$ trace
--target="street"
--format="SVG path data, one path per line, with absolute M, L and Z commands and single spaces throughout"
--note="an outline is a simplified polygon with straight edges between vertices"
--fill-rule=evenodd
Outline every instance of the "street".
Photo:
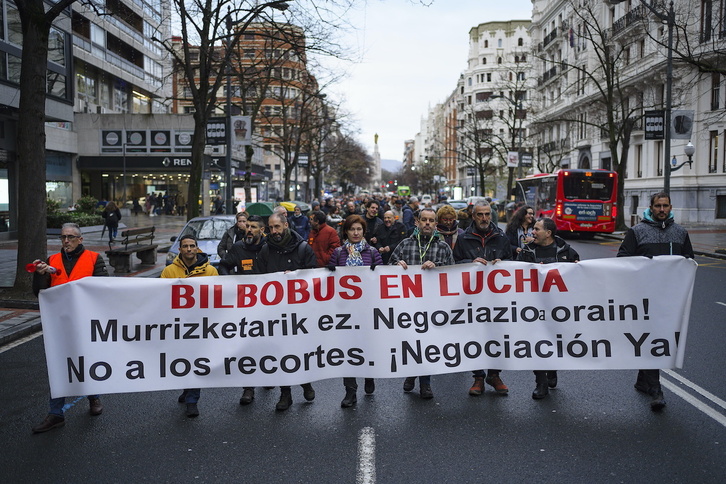
M 403 394 L 401 380 L 377 380 L 375 394 L 366 396 L 360 383 L 357 407 L 340 409 L 344 388 L 339 379 L 313 383 L 318 396 L 312 404 L 304 401 L 300 387 L 293 387 L 293 406 L 285 413 L 273 411 L 280 391 L 258 388 L 252 405 L 239 406 L 240 388 L 202 389 L 199 418 L 187 419 L 174 391 L 103 395 L 104 415 L 89 417 L 87 399 L 70 397 L 65 427 L 34 436 L 30 430 L 47 412 L 48 385 L 42 336 L 33 336 L 0 349 L 0 381 L 6 390 L 0 417 L 0 437 L 4 447 L 0 460 L 3 482 L 289 482 L 398 483 L 421 482 L 552 482 L 565 483 L 658 482 L 721 483 L 726 477 L 726 383 L 720 365 L 725 361 L 724 326 L 726 319 L 726 261 L 699 257 L 684 369 L 661 372 L 668 407 L 661 414 L 650 411 L 649 397 L 634 390 L 636 371 L 560 371 L 558 386 L 544 400 L 533 401 L 534 377 L 530 371 L 504 371 L 501 376 L 510 389 L 509 396 L 496 395 L 489 386 L 481 397 L 466 394 L 473 380 L 468 372 L 432 377 L 434 400 L 421 400 L 416 392 Z M 598 237 L 591 241 L 568 240 L 584 259 L 614 257 L 620 242 Z

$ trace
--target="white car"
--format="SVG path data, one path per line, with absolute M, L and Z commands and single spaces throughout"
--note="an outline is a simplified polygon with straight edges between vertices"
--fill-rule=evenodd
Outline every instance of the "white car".
M 419 201 L 421 206 L 426 207 L 424 206 L 428 206 L 433 203 L 433 200 L 431 195 L 422 195 Z

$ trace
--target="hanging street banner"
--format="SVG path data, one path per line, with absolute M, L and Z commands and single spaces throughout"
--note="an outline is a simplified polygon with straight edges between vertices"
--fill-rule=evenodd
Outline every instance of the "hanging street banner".
M 683 364 L 693 285 L 697 266 L 695 261 L 676 256 L 611 258 L 548 265 L 510 262 L 466 264 L 422 270 L 420 266 L 390 266 L 319 269 L 261 275 L 200 277 L 177 279 L 90 277 L 44 290 L 39 297 L 52 397 L 190 388 L 294 385 L 328 378 L 355 377 L 387 378 L 449 373 L 486 368 L 517 370 L 680 368 Z

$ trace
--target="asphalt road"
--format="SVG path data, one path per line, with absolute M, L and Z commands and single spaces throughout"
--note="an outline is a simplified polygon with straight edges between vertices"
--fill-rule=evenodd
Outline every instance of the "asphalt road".
M 0 348 L 0 381 L 5 389 L 0 416 L 0 481 L 5 482 L 271 482 L 330 483 L 488 482 L 627 483 L 658 482 L 721 483 L 726 480 L 726 385 L 721 366 L 726 359 L 724 336 L 726 320 L 726 262 L 699 258 L 684 369 L 665 372 L 663 378 L 668 405 L 662 413 L 651 413 L 646 396 L 633 390 L 635 371 L 561 371 L 559 386 L 545 400 L 533 401 L 534 375 L 526 370 L 501 373 L 511 392 L 508 396 L 496 395 L 490 388 L 480 397 L 467 396 L 472 379 L 468 372 L 433 377 L 434 400 L 426 401 L 401 391 L 401 380 L 378 380 L 375 395 L 363 396 L 361 387 L 356 408 L 340 409 L 344 391 L 340 380 L 316 381 L 317 399 L 312 403 L 304 402 L 301 388 L 293 388 L 294 405 L 285 413 L 274 412 L 279 390 L 258 389 L 254 403 L 244 408 L 237 404 L 241 389 L 203 389 L 199 416 L 188 420 L 175 392 L 104 395 L 105 412 L 99 417 L 89 417 L 87 401 L 80 400 L 66 413 L 66 427 L 35 436 L 30 430 L 47 412 L 48 387 L 41 336 L 10 348 Z M 583 258 L 612 257 L 619 244 L 598 239 L 591 241 L 571 241 Z

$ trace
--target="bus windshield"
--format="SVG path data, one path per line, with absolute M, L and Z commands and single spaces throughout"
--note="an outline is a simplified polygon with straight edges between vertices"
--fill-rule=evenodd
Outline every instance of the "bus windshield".
M 570 200 L 594 200 L 607 201 L 612 198 L 614 178 L 607 172 L 594 172 L 587 176 L 581 176 L 583 174 L 570 172 L 568 175 L 563 177 L 563 190 L 564 198 Z

